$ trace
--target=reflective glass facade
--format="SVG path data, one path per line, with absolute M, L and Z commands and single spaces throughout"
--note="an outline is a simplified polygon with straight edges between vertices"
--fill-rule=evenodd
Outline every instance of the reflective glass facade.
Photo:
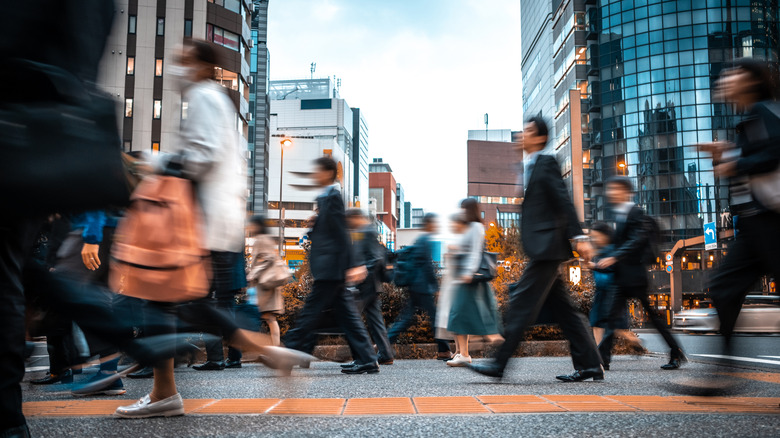
M 778 62 L 778 0 L 689 0 L 671 1 L 649 0 L 586 1 L 588 71 L 587 124 L 583 131 L 584 145 L 590 158 L 586 191 L 591 211 L 586 216 L 593 220 L 604 220 L 607 214 L 602 194 L 603 182 L 612 175 L 630 176 L 638 190 L 637 201 L 649 214 L 656 218 L 668 243 L 702 234 L 702 223 L 726 218 L 728 209 L 728 183 L 714 178 L 710 157 L 697 153 L 696 143 L 718 140 L 734 140 L 734 125 L 740 120 L 730 106 L 718 102 L 713 95 L 714 84 L 720 73 L 734 58 L 751 56 Z

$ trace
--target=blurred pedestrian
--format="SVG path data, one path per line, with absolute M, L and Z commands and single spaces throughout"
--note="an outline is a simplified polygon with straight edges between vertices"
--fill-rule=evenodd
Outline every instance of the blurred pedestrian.
M 314 283 L 301 311 L 297 318 L 295 328 L 287 332 L 284 340 L 285 346 L 310 354 L 314 349 L 317 339 L 316 329 L 325 311 L 332 308 L 354 356 L 355 366 L 342 369 L 342 373 L 348 374 L 379 373 L 379 367 L 368 333 L 360 315 L 354 296 L 345 289 L 346 282 L 354 283 L 361 280 L 365 275 L 365 270 L 352 268 L 350 244 L 345 217 L 345 209 L 339 182 L 337 180 L 338 165 L 331 157 L 319 157 L 315 162 L 314 181 L 323 191 L 317 198 L 317 216 L 312 219 L 313 224 L 309 234 L 311 245 L 309 253 L 309 262 Z
M 447 330 L 455 334 L 455 341 L 458 354 L 446 363 L 449 367 L 463 367 L 472 362 L 469 349 L 469 335 L 481 336 L 498 335 L 501 331 L 501 324 L 497 308 L 497 304 L 492 287 L 488 281 L 475 281 L 475 275 L 479 269 L 482 261 L 482 255 L 485 250 L 485 230 L 481 220 L 481 215 L 478 202 L 470 197 L 461 201 L 465 222 L 459 225 L 465 227 L 454 247 L 454 268 L 456 273 L 454 279 L 454 289 Z
M 613 176 L 606 182 L 605 193 L 615 217 L 614 249 L 596 264 L 597 269 L 613 268 L 615 274 L 614 281 L 615 287 L 610 308 L 608 329 L 616 330 L 621 328 L 628 299 L 634 298 L 640 302 L 654 327 L 659 333 L 670 348 L 669 361 L 660 368 L 667 370 L 677 369 L 687 360 L 681 348 L 662 318 L 650 305 L 648 299 L 648 266 L 656 257 L 653 243 L 655 230 L 654 219 L 647 216 L 643 210 L 632 202 L 634 194 L 633 184 L 629 178 L 624 176 Z M 601 342 L 600 351 L 611 351 L 615 337 L 606 337 Z
M 280 329 L 277 317 L 283 315 L 285 304 L 281 286 L 261 281 L 261 276 L 254 276 L 250 274 L 249 286 L 255 288 L 256 292 L 257 306 L 261 313 L 261 318 L 268 326 L 270 335 L 274 345 L 281 345 Z M 254 242 L 252 248 L 251 260 L 249 269 L 250 273 L 256 270 L 272 269 L 273 265 L 279 261 L 278 242 L 267 233 L 266 218 L 261 215 L 255 215 L 250 219 L 249 232 Z
M 589 317 L 590 322 L 596 343 L 602 347 L 601 341 L 615 336 L 621 337 L 632 343 L 636 348 L 639 344 L 635 337 L 629 335 L 628 312 L 626 308 L 622 310 L 620 318 L 612 323 L 614 328 L 610 328 L 610 313 L 614 292 L 614 272 L 612 268 L 599 269 L 595 266 L 601 259 L 607 257 L 614 248 L 612 244 L 613 229 L 606 222 L 597 222 L 591 225 L 590 238 L 596 252 L 590 265 L 594 276 L 595 290 Z M 611 346 L 611 342 L 603 344 L 603 351 L 600 347 L 600 353 L 604 369 L 609 371 L 611 360 L 611 350 L 607 350 L 607 345 Z
M 723 71 L 717 83 L 717 91 L 725 101 L 732 103 L 745 118 L 736 126 L 737 135 L 734 143 L 723 141 L 698 145 L 699 149 L 711 154 L 716 176 L 728 179 L 730 188 L 730 209 L 735 223 L 735 240 L 729 244 L 729 250 L 708 282 L 708 287 L 720 320 L 720 331 L 723 336 L 725 356 L 731 356 L 734 328 L 746 295 L 760 277 L 766 274 L 780 280 L 780 259 L 777 255 L 777 249 L 780 245 L 780 124 L 780 105 L 776 100 L 778 96 L 776 74 L 766 62 L 751 58 L 736 59 L 733 67 Z M 691 392 L 707 395 L 720 393 L 723 389 L 720 376 L 713 376 L 699 388 L 692 388 Z
M 385 249 L 379 241 L 378 234 L 374 223 L 360 208 L 351 208 L 346 211 L 346 218 L 351 237 L 352 247 L 352 266 L 360 271 L 349 288 L 357 291 L 359 308 L 364 316 L 368 331 L 378 350 L 378 365 L 391 365 L 394 361 L 394 350 L 389 341 L 387 330 L 382 312 L 382 304 L 379 294 L 382 286 L 379 277 L 385 263 Z M 348 367 L 348 363 L 342 367 Z
M 240 275 L 236 275 L 236 257 L 243 258 L 246 197 L 245 156 L 240 148 L 235 127 L 236 111 L 224 88 L 213 80 L 216 62 L 216 52 L 212 45 L 204 41 L 191 41 L 183 50 L 179 65 L 172 69 L 181 86 L 184 100 L 188 102 L 188 113 L 181 125 L 180 140 L 164 158 L 160 167 L 165 174 L 178 174 L 197 183 L 196 195 L 204 215 L 204 247 L 211 253 L 211 291 L 234 291 L 239 276 L 245 282 L 242 262 Z M 289 367 L 299 358 L 310 358 L 310 356 L 286 351 L 277 347 L 269 347 L 270 338 L 240 328 L 231 314 L 214 306 L 211 298 L 175 305 L 170 303 L 148 302 L 152 314 L 169 313 L 197 326 L 212 328 L 230 340 L 232 345 L 258 350 L 276 366 Z M 184 414 L 183 400 L 177 389 L 174 374 L 174 360 L 170 358 L 157 363 L 154 368 L 154 381 L 152 391 L 134 404 L 117 408 L 115 416 L 125 418 L 167 417 Z M 168 319 L 170 326 L 160 329 L 175 333 L 175 319 Z
M 437 215 L 428 212 L 423 218 L 423 232 L 416 240 L 413 246 L 414 257 L 413 255 L 415 277 L 408 289 L 409 297 L 397 319 L 388 331 L 389 342 L 394 345 L 400 335 L 412 326 L 414 318 L 416 312 L 420 311 L 427 314 L 431 329 L 437 345 L 438 352 L 437 359 L 442 360 L 450 360 L 452 356 L 448 341 L 437 338 L 436 331 L 437 312 L 436 308 L 435 297 L 439 291 L 439 284 L 434 267 L 432 236 L 436 234 L 438 230 Z
M 506 316 L 507 324 L 505 334 L 506 340 L 490 363 L 470 365 L 473 370 L 484 375 L 501 378 L 508 362 L 523 339 L 526 329 L 535 322 L 543 306 L 550 308 L 564 335 L 569 341 L 575 372 L 569 375 L 559 375 L 557 379 L 568 382 L 575 382 L 589 379 L 602 380 L 604 376 L 601 359 L 586 319 L 575 306 L 561 277 L 559 268 L 562 263 L 572 257 L 572 240 L 576 242 L 576 250 L 587 262 L 591 257 L 592 249 L 583 233 L 555 158 L 542 152 L 545 148 L 549 137 L 547 124 L 539 115 L 530 119 L 525 125 L 522 138 L 524 194 L 521 235 L 524 252 L 530 260 L 524 269 L 521 279 L 510 287 L 510 306 Z

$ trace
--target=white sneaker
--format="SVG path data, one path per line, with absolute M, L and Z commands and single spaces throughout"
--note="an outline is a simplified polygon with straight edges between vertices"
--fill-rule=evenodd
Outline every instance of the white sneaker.
M 183 401 L 181 395 L 177 394 L 157 402 L 151 402 L 150 395 L 146 395 L 133 405 L 118 407 L 114 414 L 116 417 L 125 418 L 139 418 L 162 417 L 167 417 L 184 415 L 184 410 Z
M 457 354 L 452 360 L 446 362 L 447 365 L 451 367 L 464 367 L 473 362 L 470 356 L 462 356 L 461 354 Z

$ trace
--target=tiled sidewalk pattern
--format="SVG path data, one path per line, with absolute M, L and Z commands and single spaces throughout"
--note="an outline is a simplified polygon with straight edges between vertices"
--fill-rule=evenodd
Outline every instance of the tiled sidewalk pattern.
M 413 397 L 340 399 L 336 398 L 318 399 L 188 399 L 184 400 L 186 413 L 196 415 L 242 415 L 253 414 L 322 416 L 345 415 L 396 415 L 525 413 L 586 412 L 649 412 L 736 413 L 780 414 L 780 397 L 694 397 L 563 395 L 487 395 L 472 397 Z M 133 400 L 76 400 L 25 402 L 24 411 L 26 416 L 63 417 L 100 416 L 111 415 L 118 406 L 131 404 Z

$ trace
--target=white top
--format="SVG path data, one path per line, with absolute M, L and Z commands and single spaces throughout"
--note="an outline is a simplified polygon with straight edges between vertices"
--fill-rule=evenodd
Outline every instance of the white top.
M 469 227 L 459 240 L 458 245 L 462 253 L 461 275 L 472 275 L 476 273 L 480 266 L 483 252 L 484 251 L 485 231 L 483 224 L 478 222 L 471 222 Z
M 223 87 L 213 81 L 208 80 L 193 84 L 183 92 L 183 100 L 188 102 L 188 114 L 181 124 L 180 139 L 171 152 L 177 154 L 184 153 L 183 171 L 185 176 L 197 182 L 198 197 L 204 214 L 206 250 L 244 252 L 244 223 L 247 198 L 247 184 L 245 151 L 241 150 L 236 121 L 236 109 Z

